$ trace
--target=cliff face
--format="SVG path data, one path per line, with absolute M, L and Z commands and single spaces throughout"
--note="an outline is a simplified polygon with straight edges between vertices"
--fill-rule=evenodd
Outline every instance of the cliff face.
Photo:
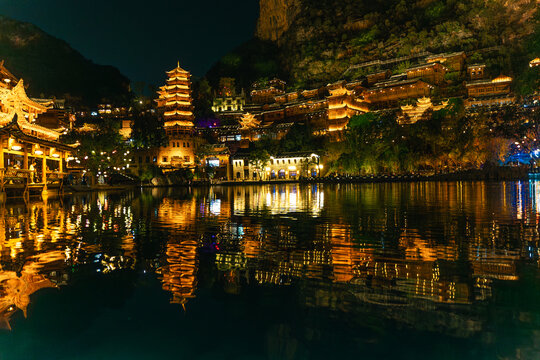
M 74 104 L 93 106 L 102 101 L 117 103 L 122 103 L 130 96 L 129 80 L 114 67 L 98 65 L 85 58 L 64 41 L 53 37 L 31 24 L 17 21 L 0 15 L 0 60 L 5 60 L 5 66 L 16 76 L 25 80 L 25 84 L 29 84 L 28 93 L 32 96 L 41 96 L 66 98 Z
M 260 15 L 256 32 L 256 38 L 277 47 L 268 59 L 274 60 L 277 66 L 265 66 L 265 71 L 258 71 L 259 66 L 252 72 L 262 77 L 281 76 L 277 73 L 270 75 L 271 70 L 277 67 L 292 87 L 301 88 L 317 87 L 339 79 L 355 79 L 378 69 L 358 65 L 373 61 L 401 58 L 406 60 L 393 63 L 389 70 L 400 71 L 423 54 L 459 51 L 464 51 L 473 58 L 469 61 L 485 63 L 488 67 L 491 75 L 496 76 L 502 73 L 515 77 L 525 68 L 530 57 L 537 57 L 539 52 L 530 48 L 531 39 L 540 38 L 537 12 L 538 0 L 360 0 L 260 0 Z M 235 76 L 222 65 L 220 76 Z M 236 63 L 241 63 L 246 56 L 237 53 Z M 226 63 L 231 54 L 223 58 L 221 63 Z M 251 58 L 256 54 L 248 53 Z
M 256 37 L 262 40 L 279 42 L 280 38 L 290 27 L 301 10 L 301 0 L 260 0 L 260 13 L 257 25 L 256 33 Z

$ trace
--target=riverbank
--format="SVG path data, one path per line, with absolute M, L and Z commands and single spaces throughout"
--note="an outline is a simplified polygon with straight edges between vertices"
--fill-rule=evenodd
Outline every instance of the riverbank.
M 305 183 L 357 183 L 380 182 L 404 182 L 427 181 L 511 181 L 528 180 L 529 167 L 492 167 L 484 169 L 431 174 L 405 174 L 391 175 L 387 174 L 383 175 L 341 175 L 322 177 L 307 178 L 295 180 L 277 180 L 255 181 L 224 181 L 218 185 L 245 185 L 268 184 Z

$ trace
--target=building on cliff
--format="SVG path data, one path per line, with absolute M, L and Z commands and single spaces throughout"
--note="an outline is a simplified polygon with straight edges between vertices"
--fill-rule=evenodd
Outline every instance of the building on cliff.
M 466 86 L 468 97 L 466 101 L 466 106 L 484 106 L 501 105 L 513 103 L 515 101 L 515 97 L 511 92 L 511 86 L 513 81 L 512 77 L 501 75 L 491 80 L 478 80 L 467 82 Z

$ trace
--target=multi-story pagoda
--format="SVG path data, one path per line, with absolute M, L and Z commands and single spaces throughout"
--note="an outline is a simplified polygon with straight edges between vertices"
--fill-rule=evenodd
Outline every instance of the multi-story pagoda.
M 194 118 L 191 91 L 191 74 L 187 71 L 181 68 L 178 63 L 176 68 L 170 71 L 166 72 L 167 76 L 166 84 L 160 88 L 158 92 L 159 96 L 157 100 L 158 109 L 163 110 L 164 124 L 164 129 L 168 137 L 169 141 L 167 145 L 159 149 L 158 153 L 153 157 L 155 162 L 162 168 L 171 168 L 188 167 L 193 166 L 195 162 L 194 145 Z
M 164 109 L 165 127 L 178 126 L 191 128 L 195 125 L 193 123 L 194 119 L 191 92 L 191 74 L 187 71 L 181 68 L 178 63 L 176 68 L 167 72 L 167 76 L 166 85 L 162 86 L 158 92 L 159 98 L 157 99 L 158 107 Z

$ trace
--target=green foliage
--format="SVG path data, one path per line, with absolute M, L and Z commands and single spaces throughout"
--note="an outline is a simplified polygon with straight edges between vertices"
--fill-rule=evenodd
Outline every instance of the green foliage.
M 270 159 L 270 155 L 266 149 L 262 148 L 260 144 L 256 144 L 255 149 L 250 152 L 248 158 L 249 164 L 255 168 L 261 179 L 264 172 L 265 166 L 269 163 Z
M 285 137 L 282 138 L 279 142 L 278 148 L 280 152 L 312 151 L 318 150 L 320 148 L 320 144 L 314 136 L 313 138 L 312 132 L 310 127 L 304 124 L 295 123 L 289 130 Z
M 209 118 L 214 117 L 214 113 L 212 109 L 213 98 L 212 89 L 207 79 L 203 78 L 193 83 L 193 97 L 194 115 L 196 119 Z
M 74 155 L 80 159 L 82 165 L 88 170 L 95 174 L 99 171 L 109 170 L 113 168 L 121 168 L 127 165 L 128 161 L 127 154 L 130 149 L 119 133 L 120 125 L 119 121 L 110 120 L 99 122 L 97 131 L 83 134 L 71 133 L 63 136 L 61 140 L 70 143 L 78 142 L 80 144 L 77 148 Z
M 437 20 L 441 18 L 445 11 L 445 4 L 441 1 L 435 1 L 426 9 L 425 13 L 427 17 L 431 20 Z
M 225 77 L 231 77 L 236 79 L 239 86 L 243 88 L 249 88 L 254 81 L 259 78 L 264 77 L 268 78 L 279 77 L 283 78 L 282 68 L 279 64 L 279 53 L 276 45 L 270 42 L 253 39 L 237 48 L 225 56 L 216 64 L 210 69 L 206 76 L 211 86 L 217 88 L 219 83 L 219 79 Z
M 344 172 L 352 174 L 403 173 L 423 171 L 438 172 L 480 168 L 489 164 L 502 162 L 508 156 L 511 146 L 516 140 L 540 138 L 540 134 L 536 135 L 539 118 L 535 113 L 520 113 L 517 107 L 504 108 L 498 113 L 484 113 L 470 114 L 465 111 L 462 99 L 451 99 L 445 108 L 431 113 L 427 120 L 422 120 L 410 125 L 399 125 L 395 122 L 398 114 L 392 112 L 370 113 L 352 118 L 346 134 L 346 139 L 343 148 L 331 150 L 340 153 L 327 161 L 331 172 Z M 535 148 L 539 145 L 535 144 L 528 147 Z
M 363 46 L 372 42 L 376 39 L 379 34 L 379 29 L 375 26 L 368 31 L 361 34 L 357 37 L 351 40 L 351 44 L 354 46 L 358 46 L 359 47 Z
M 341 1 L 302 1 L 302 10 L 288 30 L 279 41 L 279 47 L 269 56 L 286 74 L 293 88 L 321 86 L 340 78 L 349 66 L 378 59 L 388 59 L 400 56 L 407 56 L 427 51 L 434 53 L 461 50 L 475 53 L 469 62 L 489 62 L 494 76 L 500 73 L 516 76 L 526 69 L 521 60 L 517 62 L 512 59 L 520 59 L 526 54 L 540 54 L 540 38 L 538 29 L 538 16 L 531 18 L 536 5 L 534 1 L 524 2 L 515 7 L 513 1 L 499 0 L 482 0 L 460 1 L 437 0 L 431 1 L 383 0 L 366 1 L 345 0 Z M 252 67 L 257 61 L 246 61 L 255 54 L 243 52 L 244 63 Z M 488 51 L 500 47 L 504 49 L 500 55 L 493 51 Z M 400 71 L 409 65 L 404 64 L 393 70 Z M 356 74 L 346 74 L 351 78 L 357 78 Z M 251 81 L 261 76 L 251 76 Z
M 133 147 L 146 149 L 148 148 L 164 146 L 168 141 L 167 137 L 164 131 L 161 119 L 154 113 L 148 111 L 144 113 L 139 113 L 133 116 L 132 132 L 131 137 Z

